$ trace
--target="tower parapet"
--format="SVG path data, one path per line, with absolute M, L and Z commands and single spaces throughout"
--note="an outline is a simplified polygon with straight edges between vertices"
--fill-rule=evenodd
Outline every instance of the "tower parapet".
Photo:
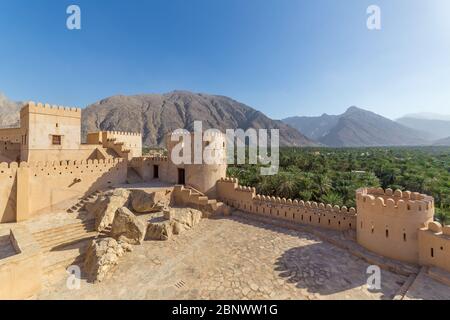
M 406 191 L 388 189 L 384 190 L 381 188 L 364 188 L 358 190 L 356 195 L 357 209 L 358 213 L 357 218 L 357 240 L 359 244 L 372 251 L 387 257 L 407 262 L 415 263 L 419 263 L 419 253 L 418 234 L 419 230 L 433 221 L 435 207 L 433 198 L 423 194 Z
M 32 101 L 28 101 L 22 108 L 21 111 L 21 116 L 30 113 L 34 113 L 50 115 L 57 116 L 70 117 L 81 118 L 81 109 L 79 108 L 60 106 L 40 103 L 36 103 Z

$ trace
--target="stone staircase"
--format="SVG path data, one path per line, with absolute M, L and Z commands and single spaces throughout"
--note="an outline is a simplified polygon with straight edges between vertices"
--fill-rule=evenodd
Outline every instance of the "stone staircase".
M 95 223 L 95 219 L 81 220 L 75 223 L 68 224 L 50 229 L 39 231 L 32 234 L 40 246 L 43 254 L 43 266 L 44 274 L 49 274 L 59 269 L 66 269 L 68 266 L 82 262 L 90 241 L 99 235 L 94 229 Z
M 90 202 L 94 202 L 101 193 L 102 192 L 97 190 L 89 195 L 81 199 L 74 205 L 68 209 L 67 210 L 68 213 L 73 213 L 78 212 L 83 209 L 86 203 Z
M 70 214 L 71 222 L 55 227 L 37 231 L 32 234 L 40 246 L 43 254 L 42 260 L 43 266 L 43 271 L 45 275 L 50 275 L 54 272 L 64 270 L 71 265 L 80 264 L 84 261 L 84 257 L 87 249 L 90 244 L 91 240 L 101 235 L 95 229 L 95 219 L 83 210 L 87 202 L 95 202 L 98 197 L 102 192 L 96 191 L 81 199 L 66 211 Z
M 222 202 L 218 201 L 215 199 L 209 199 L 208 197 L 191 187 L 178 185 L 179 186 L 175 186 L 174 191 L 175 193 L 179 193 L 180 197 L 184 203 L 202 211 L 212 214 L 222 213 L 223 210 L 228 206 Z
M 129 156 L 131 152 L 131 150 L 124 148 L 124 143 L 122 142 L 117 142 L 116 138 L 109 138 L 111 139 L 107 139 L 106 143 L 104 143 L 104 147 L 107 148 L 109 148 L 115 151 L 119 156 L 123 158 L 130 159 Z

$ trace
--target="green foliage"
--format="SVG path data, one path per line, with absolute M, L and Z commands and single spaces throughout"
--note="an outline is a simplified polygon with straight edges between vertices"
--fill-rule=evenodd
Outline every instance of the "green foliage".
M 355 206 L 355 193 L 358 188 L 365 187 L 379 187 L 413 191 L 432 195 L 435 199 L 439 214 L 450 217 L 450 148 L 425 147 L 423 148 L 355 148 L 343 149 L 321 148 L 281 148 L 280 153 L 280 165 L 279 174 L 272 176 L 260 176 L 260 165 L 249 165 L 229 166 L 228 175 L 239 179 L 241 184 L 255 187 L 258 193 L 268 195 L 307 201 L 325 202 L 335 205 Z

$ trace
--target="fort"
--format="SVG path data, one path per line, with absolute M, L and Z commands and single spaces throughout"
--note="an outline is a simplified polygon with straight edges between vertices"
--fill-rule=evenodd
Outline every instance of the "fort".
M 226 160 L 212 164 L 196 163 L 192 158 L 182 164 L 172 160 L 172 151 L 178 141 L 172 141 L 170 133 L 166 137 L 168 155 L 142 156 L 142 134 L 125 132 L 89 132 L 85 143 L 81 143 L 81 109 L 46 105 L 29 102 L 20 111 L 20 127 L 0 129 L 0 251 L 0 299 L 20 299 L 32 297 L 43 291 L 47 274 L 56 270 L 56 266 L 66 268 L 74 262 L 67 257 L 49 266 L 50 254 L 59 254 L 58 249 L 86 239 L 94 233 L 91 220 L 79 218 L 83 204 L 106 190 L 158 187 L 171 195 L 172 201 L 178 206 L 195 208 L 203 212 L 204 217 L 216 218 L 213 223 L 219 223 L 226 217 L 242 215 L 257 222 L 302 232 L 307 231 L 371 264 L 375 262 L 385 269 L 396 274 L 418 277 L 420 268 L 427 268 L 432 279 L 450 286 L 450 226 L 442 226 L 434 220 L 434 201 L 432 197 L 414 192 L 375 188 L 362 188 L 355 193 L 357 208 L 340 207 L 336 205 L 289 199 L 257 194 L 255 188 L 241 186 L 237 179 L 226 177 Z M 202 149 L 226 157 L 226 141 L 224 133 L 202 138 Z M 213 148 L 209 143 L 214 138 Z M 67 249 L 64 255 L 73 252 Z M 237 231 L 241 226 L 235 225 Z

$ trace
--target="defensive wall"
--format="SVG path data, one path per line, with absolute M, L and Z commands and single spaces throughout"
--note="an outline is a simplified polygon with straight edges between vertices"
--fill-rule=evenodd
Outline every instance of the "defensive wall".
M 0 223 L 16 222 L 28 219 L 42 212 L 59 209 L 58 205 L 63 204 L 67 201 L 85 196 L 97 190 L 108 188 L 126 181 L 127 173 L 127 163 L 122 159 L 71 161 L 53 162 L 19 163 L 0 163 Z
M 403 192 L 399 190 L 394 191 L 390 189 L 384 190 L 380 188 L 364 188 L 358 190 L 356 194 L 357 206 L 357 242 L 368 249 L 372 251 L 394 259 L 412 263 L 419 263 L 419 244 L 418 235 L 419 229 L 425 227 L 428 223 L 433 221 L 434 211 L 434 202 L 433 198 L 419 193 Z
M 334 206 L 327 204 L 312 202 L 308 202 L 256 194 L 256 189 L 239 185 L 238 180 L 234 178 L 225 178 L 217 181 L 218 198 L 226 204 L 237 209 L 250 213 L 264 216 L 278 218 L 298 223 L 321 227 L 336 230 L 352 230 L 356 229 L 356 210 L 353 208 Z

